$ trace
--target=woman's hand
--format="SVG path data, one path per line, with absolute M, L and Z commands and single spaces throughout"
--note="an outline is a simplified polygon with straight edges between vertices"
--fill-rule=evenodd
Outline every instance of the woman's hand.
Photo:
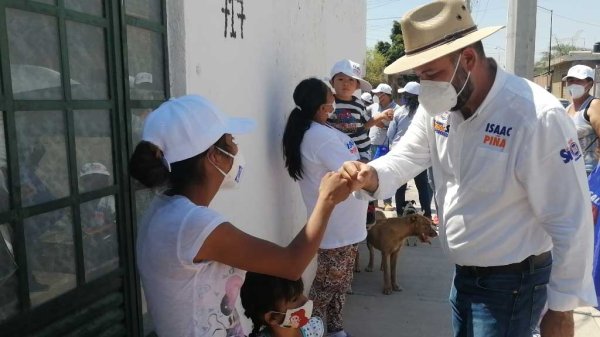
M 347 179 L 344 179 L 340 173 L 336 172 L 329 172 L 322 178 L 319 190 L 319 196 L 326 199 L 332 201 L 335 205 L 347 199 L 351 191 L 350 185 Z

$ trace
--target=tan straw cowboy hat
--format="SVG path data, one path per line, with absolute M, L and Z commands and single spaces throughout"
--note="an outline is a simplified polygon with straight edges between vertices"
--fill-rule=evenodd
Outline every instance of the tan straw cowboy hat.
M 405 49 L 405 54 L 383 70 L 385 74 L 392 74 L 406 71 L 427 63 L 479 41 L 505 27 L 496 26 L 479 29 L 474 23 L 470 13 L 465 4 L 462 0 L 443 0 L 430 3 L 408 12 L 401 20 L 401 26 Z

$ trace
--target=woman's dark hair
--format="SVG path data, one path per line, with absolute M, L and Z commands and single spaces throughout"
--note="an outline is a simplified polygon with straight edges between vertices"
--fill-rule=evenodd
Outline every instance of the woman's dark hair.
M 301 159 L 300 148 L 305 132 L 309 129 L 314 117 L 321 105 L 327 103 L 327 95 L 330 90 L 328 86 L 322 80 L 315 78 L 309 78 L 300 82 L 294 90 L 293 97 L 296 106 L 292 111 L 288 119 L 283 136 L 283 154 L 286 167 L 290 176 L 295 180 L 302 179 L 303 172 Z
M 170 164 L 171 168 L 171 172 L 169 172 L 163 161 L 163 156 L 162 152 L 158 147 L 151 143 L 146 141 L 141 141 L 136 147 L 129 163 L 129 170 L 132 177 L 148 188 L 154 188 L 166 185 L 176 193 L 180 193 L 191 183 L 196 183 L 201 181 L 204 175 L 200 166 L 200 159 L 205 157 L 207 150 L 193 157 Z M 218 146 L 225 150 L 230 150 L 227 145 L 225 139 L 225 134 L 213 145 Z
M 418 96 L 410 93 L 404 92 L 404 96 L 406 100 L 406 105 L 409 111 L 409 116 L 413 116 L 415 113 L 419 105 Z
M 253 322 L 253 329 L 249 337 L 257 336 L 262 327 L 268 325 L 264 320 L 264 315 L 271 311 L 278 311 L 277 305 L 282 302 L 288 302 L 292 300 L 303 293 L 304 287 L 302 279 L 293 281 L 273 276 L 251 272 L 247 272 L 245 280 L 240 292 L 241 301 L 244 308 L 244 314 Z

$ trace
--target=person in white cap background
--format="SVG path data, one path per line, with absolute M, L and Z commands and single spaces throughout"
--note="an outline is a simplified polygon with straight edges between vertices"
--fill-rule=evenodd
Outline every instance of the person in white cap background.
M 116 210 L 114 196 L 111 195 L 89 201 L 81 204 L 80 211 L 81 223 L 83 235 L 84 261 L 88 278 L 92 275 L 99 275 L 109 270 L 113 270 L 118 263 L 118 242 L 116 238 Z M 82 165 L 79 175 L 79 188 L 81 192 L 88 192 L 108 187 L 111 183 L 110 179 L 111 175 L 105 165 L 99 162 L 90 162 Z
M 157 194 L 139 224 L 136 249 L 136 260 L 149 310 L 158 336 L 214 336 L 216 331 L 231 336 L 244 336 L 235 304 L 247 270 L 294 280 L 299 278 L 316 253 L 335 205 L 348 197 L 350 191 L 347 182 L 336 173 L 327 173 L 321 183 L 315 207 L 306 224 L 287 247 L 282 247 L 242 232 L 230 223 L 225 216 L 210 207 L 211 202 L 220 189 L 237 187 L 243 177 L 244 161 L 233 134 L 249 133 L 254 127 L 254 121 L 244 118 L 230 118 L 203 97 L 190 95 L 168 100 L 149 115 L 144 124 L 142 140 L 136 147 L 130 161 L 130 175 L 148 188 L 166 187 L 164 192 Z
M 400 106 L 393 100 L 391 86 L 385 83 L 381 83 L 371 92 L 379 99 L 370 108 L 372 116 L 376 118 L 384 114 L 381 121 L 370 128 L 369 135 L 371 142 L 371 146 L 372 158 L 375 159 L 385 154 L 389 151 L 390 144 L 390 140 L 387 136 L 389 122 L 396 112 L 400 110 Z M 392 200 L 389 198 L 384 200 L 384 211 L 394 211 L 395 209 L 392 205 Z
M 412 81 L 407 83 L 404 87 L 398 90 L 402 97 L 405 104 L 396 111 L 387 131 L 387 136 L 391 144 L 391 148 L 395 147 L 406 132 L 412 120 L 419 105 L 418 98 L 420 86 L 417 82 Z M 429 187 L 427 170 L 425 169 L 414 177 L 415 184 L 417 188 L 420 203 L 423 215 L 431 219 L 432 217 L 431 202 L 432 198 Z M 405 204 L 405 196 L 407 184 L 403 184 L 395 192 L 396 211 L 398 216 L 402 216 L 402 209 Z
M 573 102 L 566 108 L 569 115 L 575 124 L 577 131 L 579 141 L 583 151 L 583 156 L 586 168 L 588 174 L 595 168 L 598 162 L 598 155 L 596 150 L 598 149 L 598 137 L 600 134 L 600 100 L 589 94 L 594 82 L 594 77 L 595 73 L 593 69 L 584 65 L 575 65 L 569 69 L 568 73 L 562 80 L 566 82 L 566 88 Z
M 282 142 L 286 167 L 291 178 L 298 181 L 305 205 L 309 214 L 314 209 L 318 194 L 318 183 L 326 173 L 339 168 L 346 160 L 360 160 L 358 148 L 349 136 L 327 125 L 327 117 L 335 111 L 335 102 L 332 92 L 324 82 L 315 78 L 310 78 L 300 82 L 294 90 L 293 97 L 296 108 L 292 110 L 286 124 Z M 318 253 L 316 274 L 309 293 L 309 298 L 314 301 L 314 314 L 326 320 L 328 336 L 346 337 L 343 323 L 343 310 L 346 298 L 346 293 L 350 290 L 353 277 L 353 268 L 358 249 L 357 244 L 366 238 L 367 233 L 364 221 L 367 210 L 367 201 L 350 197 L 338 205 L 331 215 L 327 229 L 320 246 Z
M 361 94 L 361 99 L 363 100 L 364 104 L 367 108 L 371 105 L 373 104 L 373 98 L 370 92 L 365 92 Z
M 539 321 L 542 337 L 574 336 L 573 309 L 582 306 L 596 306 L 596 299 L 592 276 L 593 221 L 584 166 L 575 128 L 559 101 L 544 89 L 529 81 L 506 72 L 491 58 L 486 58 L 481 40 L 503 27 L 477 28 L 463 0 L 445 0 L 426 4 L 405 14 L 401 21 L 406 54 L 384 69 L 387 74 L 413 70 L 420 79 L 419 107 L 407 131 L 390 153 L 369 163 L 346 162 L 340 170 L 352 183 L 358 194 L 366 198 L 384 198 L 392 195 L 399 186 L 431 165 L 439 201 L 440 243 L 456 267 L 450 298 L 455 336 L 488 337 L 502 336 L 529 337 L 535 332 Z M 541 316 L 546 301 L 549 309 Z M 569 186 L 558 193 L 557 186 Z

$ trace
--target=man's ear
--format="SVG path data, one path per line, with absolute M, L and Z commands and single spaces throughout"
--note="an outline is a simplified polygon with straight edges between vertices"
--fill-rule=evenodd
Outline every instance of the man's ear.
M 479 56 L 476 50 L 472 47 L 466 47 L 462 52 L 462 59 L 465 65 L 467 70 L 469 71 L 473 69 L 476 61 L 478 60 Z

